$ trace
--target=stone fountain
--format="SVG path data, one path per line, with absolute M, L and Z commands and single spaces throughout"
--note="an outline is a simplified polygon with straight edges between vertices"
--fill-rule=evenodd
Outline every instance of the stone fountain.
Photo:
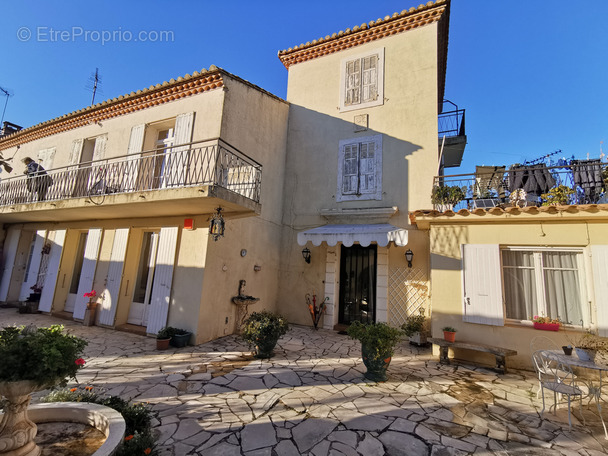
M 240 280 L 239 283 L 238 296 L 232 297 L 232 301 L 237 307 L 237 316 L 236 321 L 237 325 L 236 332 L 240 333 L 243 324 L 248 314 L 248 306 L 255 303 L 259 301 L 259 299 L 245 294 L 246 280 Z

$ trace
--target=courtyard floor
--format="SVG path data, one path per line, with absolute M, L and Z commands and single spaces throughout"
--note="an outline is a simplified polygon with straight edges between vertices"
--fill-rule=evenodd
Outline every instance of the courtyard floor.
M 573 430 L 569 430 L 566 406 L 541 418 L 542 400 L 536 398 L 537 381 L 533 372 L 511 370 L 505 375 L 496 374 L 492 370 L 467 364 L 440 365 L 428 348 L 416 348 L 404 342 L 398 347 L 389 369 L 389 380 L 383 384 L 364 380 L 359 343 L 332 331 L 295 326 L 279 341 L 274 357 L 268 360 L 257 360 L 251 356 L 246 344 L 238 336 L 228 336 L 209 343 L 164 351 L 155 350 L 155 339 L 98 327 L 84 327 L 77 323 L 40 315 L 18 314 L 14 308 L 0 309 L 0 326 L 31 324 L 42 326 L 61 324 L 90 343 L 85 351 L 86 367 L 78 373 L 79 386 L 93 386 L 95 391 L 149 404 L 156 415 L 154 426 L 162 455 L 245 455 L 249 456 L 334 455 L 338 456 L 495 454 L 500 455 L 602 455 L 608 453 L 608 446 L 594 403 L 582 407 L 586 425 L 581 422 L 578 406 L 573 406 Z

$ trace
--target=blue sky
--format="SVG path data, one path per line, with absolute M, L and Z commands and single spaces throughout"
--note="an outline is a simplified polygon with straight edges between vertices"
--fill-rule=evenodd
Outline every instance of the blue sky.
M 215 64 L 284 98 L 286 94 L 287 71 L 277 58 L 277 51 L 421 4 L 410 0 L 392 1 L 252 1 L 213 2 L 192 0 L 176 2 L 107 0 L 95 3 L 79 1 L 52 2 L 35 1 L 5 3 L 0 18 L 0 42 L 4 53 L 0 68 L 0 86 L 11 91 L 4 119 L 26 127 L 90 105 L 91 93 L 86 88 L 90 75 L 99 67 L 102 78 L 100 101 L 156 84 Z M 592 0 L 582 3 L 563 0 L 510 2 L 481 0 L 452 0 L 446 97 L 467 110 L 468 145 L 462 167 L 447 172 L 473 172 L 475 164 L 500 165 L 531 159 L 561 149 L 561 156 L 599 157 L 602 140 L 608 151 L 608 117 L 606 113 L 608 94 L 608 0 Z M 169 40 L 133 41 L 142 32 L 156 38 L 160 32 L 168 32 Z M 103 32 L 114 34 L 114 39 L 102 44 Z M 6 99 L 0 95 L 0 110 Z

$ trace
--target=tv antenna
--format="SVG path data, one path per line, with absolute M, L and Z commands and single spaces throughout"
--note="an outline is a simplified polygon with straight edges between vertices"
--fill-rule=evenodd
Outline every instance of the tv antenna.
M 99 73 L 99 69 L 96 68 L 95 72 L 91 74 L 88 80 L 88 85 L 87 83 L 86 89 L 92 92 L 92 98 L 91 105 L 95 105 L 95 98 L 97 90 L 102 91 L 100 87 L 102 81 Z
M 0 87 L 0 92 L 6 96 L 6 100 L 5 103 L 3 110 L 2 117 L 0 121 L 0 124 L 1 126 L 4 121 L 5 112 L 7 107 L 9 97 L 13 95 L 10 91 L 2 87 Z
M 524 161 L 524 165 L 530 165 L 542 163 L 548 164 L 547 163 L 552 156 L 563 153 L 559 149 L 551 153 L 543 155 L 537 158 L 532 160 L 528 160 Z

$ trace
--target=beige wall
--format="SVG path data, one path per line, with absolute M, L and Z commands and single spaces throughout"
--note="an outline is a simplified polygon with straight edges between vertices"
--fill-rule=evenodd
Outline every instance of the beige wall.
M 493 345 L 517 350 L 518 355 L 507 360 L 509 366 L 531 368 L 530 343 L 535 336 L 545 336 L 555 341 L 558 346 L 570 344 L 567 337 L 574 338 L 580 331 L 563 329 L 558 332 L 538 331 L 529 326 L 508 323 L 503 327 L 463 322 L 463 293 L 461 263 L 461 244 L 498 244 L 502 246 L 541 246 L 588 247 L 595 244 L 605 244 L 608 231 L 608 220 L 589 216 L 587 220 L 563 220 L 562 216 L 548 216 L 543 220 L 517 221 L 507 217 L 487 223 L 430 223 L 431 273 L 432 337 L 443 337 L 441 327 L 452 326 L 458 330 L 457 339 Z M 463 351 L 458 353 L 459 358 L 470 359 L 489 364 L 494 362 L 492 355 Z M 590 264 L 587 264 L 586 275 L 591 276 Z

